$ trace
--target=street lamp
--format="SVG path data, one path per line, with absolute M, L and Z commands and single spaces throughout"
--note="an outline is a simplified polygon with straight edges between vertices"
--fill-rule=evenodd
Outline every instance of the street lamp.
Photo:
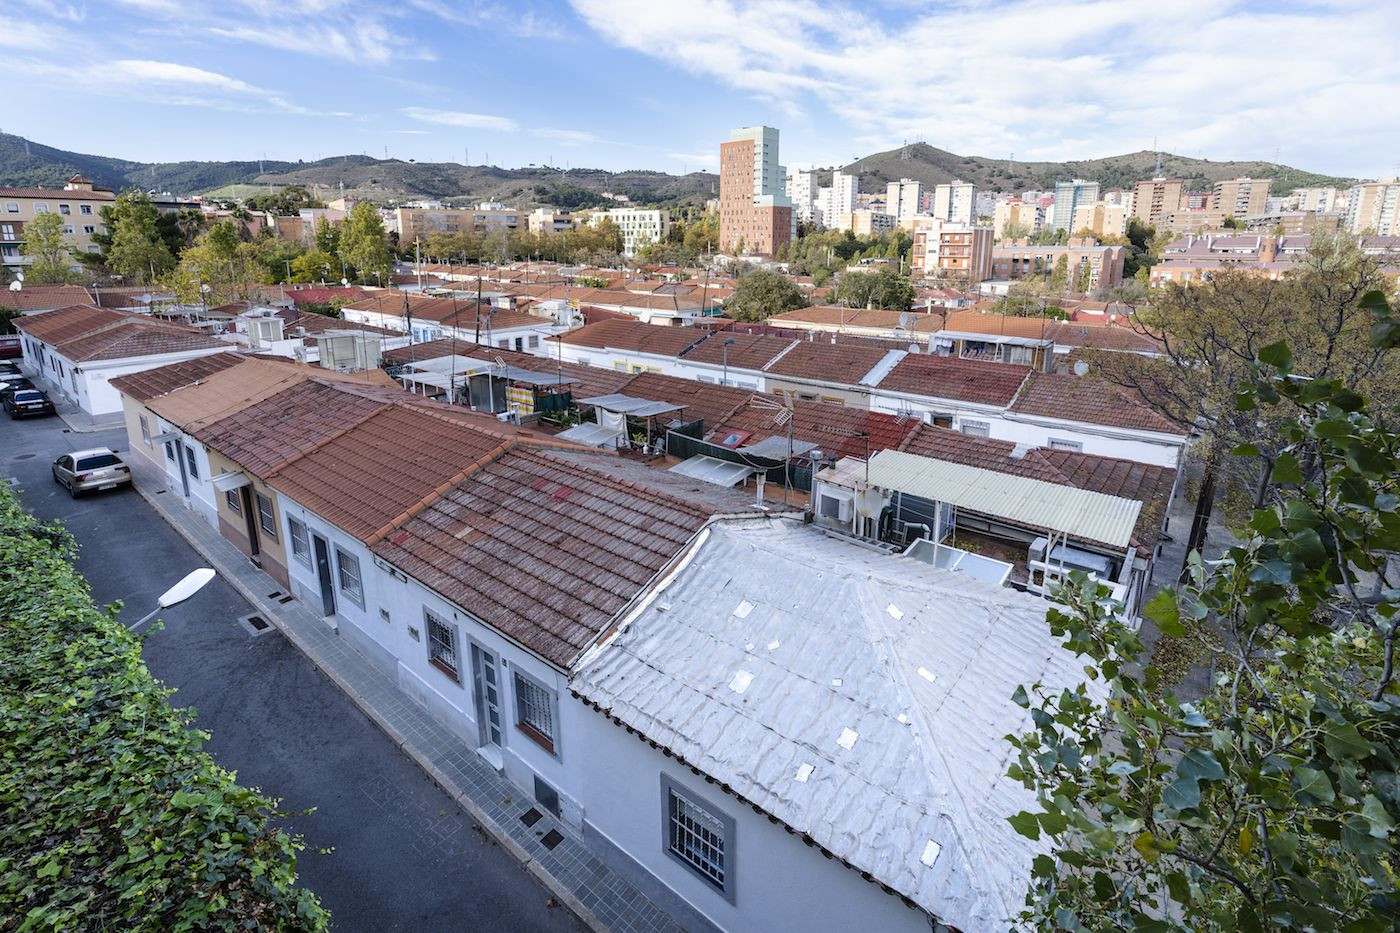
M 722 345 L 723 363 L 723 367 L 722 384 L 727 386 L 727 356 L 729 346 L 734 345 L 737 341 L 731 336 L 725 339 Z
M 134 631 L 156 616 L 159 612 L 189 599 L 209 582 L 215 575 L 215 571 L 209 568 L 199 568 L 190 573 L 158 597 L 157 608 L 127 628 Z

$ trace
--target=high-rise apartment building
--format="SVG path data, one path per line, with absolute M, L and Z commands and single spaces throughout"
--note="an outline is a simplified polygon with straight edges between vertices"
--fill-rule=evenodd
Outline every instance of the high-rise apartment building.
M 1070 230 L 1074 217 L 1074 211 L 1082 205 L 1094 203 L 1100 199 L 1100 183 L 1077 179 L 1065 182 L 1057 182 L 1055 190 L 1055 198 L 1051 221 L 1051 228 L 1057 230 Z
M 920 212 L 923 195 L 923 186 L 921 182 L 903 177 L 900 181 L 887 183 L 885 213 L 894 216 L 897 223 L 908 221 Z
M 851 225 L 850 215 L 857 209 L 858 177 L 835 170 L 832 175 L 832 186 L 819 188 L 817 205 L 821 218 L 821 223 L 828 228 L 837 229 L 849 229 Z
M 1012 233 L 1027 235 L 1039 232 L 1044 222 L 1044 213 L 1038 202 L 1004 200 L 996 203 L 993 214 L 993 227 L 995 239 L 1000 240 Z
M 1181 179 L 1170 179 L 1162 177 L 1155 177 L 1138 181 L 1135 185 L 1131 215 L 1140 219 L 1150 226 L 1156 226 L 1165 220 L 1167 216 L 1181 209 L 1185 181 Z
M 1340 190 L 1334 187 L 1310 187 L 1295 189 L 1292 193 L 1297 200 L 1296 210 L 1305 212 L 1328 213 L 1339 210 L 1339 205 L 1343 200 Z
M 976 205 L 978 190 L 974 184 L 955 180 L 950 183 L 940 184 L 935 187 L 932 213 L 936 218 L 945 221 L 970 225 L 976 220 Z
M 1382 236 L 1400 236 L 1400 179 L 1390 178 L 1352 187 L 1349 192 L 1346 220 L 1346 228 L 1353 233 L 1373 232 Z
M 1088 231 L 1098 237 L 1105 237 L 1125 234 L 1127 225 L 1128 212 L 1122 204 L 1110 204 L 1104 200 L 1089 204 L 1080 205 L 1075 211 L 1072 221 L 1072 232 L 1077 234 L 1082 231 Z
M 817 172 L 797 169 L 792 171 L 786 178 L 786 192 L 792 206 L 796 222 L 811 224 L 820 222 L 817 212 L 817 202 L 819 183 Z
M 787 173 L 779 163 L 779 131 L 774 127 L 757 126 L 732 130 L 730 140 L 720 145 L 720 240 L 722 249 L 771 256 L 781 247 L 791 242 L 795 232 L 794 212 L 785 190 Z
M 1211 209 L 1222 212 L 1227 216 L 1242 218 L 1266 213 L 1272 179 L 1254 179 L 1247 176 L 1215 183 L 1211 201 Z

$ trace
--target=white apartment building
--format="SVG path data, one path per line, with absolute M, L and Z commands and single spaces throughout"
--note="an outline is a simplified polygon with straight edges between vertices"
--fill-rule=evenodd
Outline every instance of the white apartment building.
M 1400 179 L 1389 178 L 1356 186 L 1349 190 L 1345 225 L 1348 230 L 1357 234 L 1369 231 L 1381 236 L 1400 236 Z
M 794 169 L 786 180 L 788 198 L 791 202 L 796 221 L 808 224 L 820 224 L 821 219 L 818 215 L 817 202 L 820 187 L 817 172 L 810 170 Z
M 893 216 L 898 224 L 909 221 L 920 212 L 923 194 L 923 186 L 921 182 L 903 177 L 899 182 L 888 182 L 886 191 L 885 213 Z
M 1311 187 L 1295 189 L 1291 195 L 1297 199 L 1296 210 L 1313 213 L 1328 213 L 1340 210 L 1340 206 L 1345 197 L 1339 189 L 1334 187 Z
M 976 221 L 976 206 L 978 191 L 975 185 L 958 180 L 935 186 L 932 213 L 937 219 L 947 222 L 971 225 Z
M 623 239 L 623 255 L 630 257 L 635 255 L 641 248 L 659 241 L 665 237 L 671 226 L 668 210 L 649 210 L 630 208 L 620 208 L 591 214 L 588 222 L 593 225 L 599 224 L 605 219 L 611 220 L 621 231 Z
M 837 170 L 832 173 L 832 186 L 819 189 L 817 205 L 821 216 L 821 223 L 828 228 L 843 229 L 850 227 L 850 216 L 857 208 L 858 178 Z

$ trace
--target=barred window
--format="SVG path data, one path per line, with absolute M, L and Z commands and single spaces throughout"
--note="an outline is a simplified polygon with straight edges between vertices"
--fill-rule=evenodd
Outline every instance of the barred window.
M 311 553 L 306 525 L 294 518 L 289 518 L 291 544 L 293 557 L 307 567 L 311 567 Z
M 237 490 L 226 490 L 224 494 L 226 503 L 229 509 L 235 513 L 241 513 L 240 495 Z
M 364 608 L 364 602 L 359 563 L 357 558 L 348 554 L 338 546 L 335 549 L 341 591 L 360 608 Z
M 667 852 L 733 901 L 733 857 L 734 821 L 663 774 L 662 781 Z
M 261 494 L 255 494 L 260 528 L 272 541 L 277 539 L 277 528 L 272 503 L 268 497 Z
M 552 753 L 554 752 L 554 692 L 516 670 L 514 674 L 514 687 L 518 728 Z
M 459 656 L 457 646 L 457 634 L 454 627 L 426 607 L 424 611 L 430 662 L 455 680 L 459 680 Z

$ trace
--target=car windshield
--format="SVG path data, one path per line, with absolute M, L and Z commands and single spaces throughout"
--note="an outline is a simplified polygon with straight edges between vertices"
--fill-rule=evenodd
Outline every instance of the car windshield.
M 20 391 L 15 394 L 15 401 L 20 402 L 40 401 L 44 398 L 38 390 L 30 390 L 28 391 Z
M 101 454 L 82 458 L 78 462 L 78 470 L 87 470 L 116 465 L 121 462 L 117 456 L 110 454 Z

